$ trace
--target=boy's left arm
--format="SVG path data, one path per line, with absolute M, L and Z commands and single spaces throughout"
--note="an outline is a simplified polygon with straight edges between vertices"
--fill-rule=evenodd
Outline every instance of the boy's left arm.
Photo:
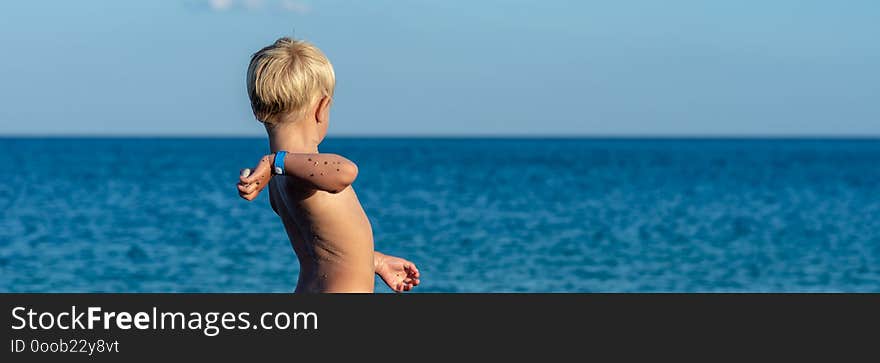
M 338 193 L 352 184 L 357 176 L 358 170 L 356 165 L 349 160 L 339 155 L 322 153 L 287 153 L 283 161 L 284 168 L 283 175 L 294 178 L 297 182 L 309 189 L 325 191 L 331 193 Z M 243 169 L 238 185 L 239 195 L 246 200 L 253 200 L 268 183 L 273 175 L 272 170 L 277 155 L 273 153 L 263 157 L 252 172 L 248 169 Z

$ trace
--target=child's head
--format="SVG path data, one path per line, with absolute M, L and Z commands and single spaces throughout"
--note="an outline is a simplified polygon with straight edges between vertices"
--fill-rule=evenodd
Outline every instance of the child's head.
M 288 121 L 310 116 L 310 113 L 327 113 L 335 86 L 335 75 L 332 65 L 323 53 L 310 43 L 285 37 L 278 39 L 275 43 L 260 50 L 252 56 L 247 73 L 247 89 L 254 115 L 260 121 L 270 127 Z M 326 120 L 318 120 L 324 122 L 324 132 L 326 132 Z M 327 118 L 328 114 L 320 115 L 313 116 Z

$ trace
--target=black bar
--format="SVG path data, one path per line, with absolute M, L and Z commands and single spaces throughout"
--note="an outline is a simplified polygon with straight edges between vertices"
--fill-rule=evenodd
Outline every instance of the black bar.
M 0 294 L 6 337 L 2 362 L 45 361 L 124 361 L 130 359 L 181 359 L 186 356 L 209 361 L 247 360 L 259 357 L 334 359 L 354 354 L 377 359 L 412 356 L 421 357 L 460 357 L 473 351 L 497 358 L 531 352 L 551 356 L 589 355 L 601 351 L 619 356 L 648 352 L 665 353 L 688 352 L 709 347 L 738 354 L 757 348 L 817 349 L 841 342 L 849 350 L 874 346 L 876 329 L 880 324 L 880 295 L 824 294 L 457 294 L 357 295 L 225 294 Z M 103 312 L 151 313 L 154 307 L 160 312 L 247 314 L 254 322 L 263 312 L 279 313 L 314 312 L 317 316 L 317 329 L 218 329 L 216 336 L 207 336 L 205 329 L 121 330 L 111 324 L 111 329 L 46 330 L 12 329 L 22 321 L 12 317 L 15 306 L 55 314 L 99 306 Z M 29 345 L 24 352 L 13 352 L 16 338 L 26 344 L 55 342 L 75 340 L 117 342 L 117 352 L 74 353 L 32 353 Z M 28 318 L 19 310 L 19 317 Z

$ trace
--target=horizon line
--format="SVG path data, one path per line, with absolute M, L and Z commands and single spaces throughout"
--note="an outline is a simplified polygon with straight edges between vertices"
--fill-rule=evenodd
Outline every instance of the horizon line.
M 867 140 L 880 139 L 880 134 L 869 134 L 865 135 L 855 134 L 699 134 L 683 133 L 681 134 L 342 134 L 328 135 L 327 139 L 478 139 L 862 139 Z M 244 139 L 265 138 L 265 135 L 233 134 L 130 134 L 123 133 L 115 134 L 95 134 L 83 133 L 57 134 L 23 133 L 4 134 L 0 133 L 0 139 L 35 139 L 39 138 L 50 139 L 78 138 L 85 139 L 145 139 L 149 138 L 164 139 L 183 139 L 187 138 L 202 139 Z

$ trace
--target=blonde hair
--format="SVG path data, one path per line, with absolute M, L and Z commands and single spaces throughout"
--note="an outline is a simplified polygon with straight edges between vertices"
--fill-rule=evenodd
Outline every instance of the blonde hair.
M 315 46 L 307 42 L 284 37 L 253 54 L 247 72 L 247 89 L 254 115 L 258 120 L 267 124 L 279 122 L 279 117 L 292 113 L 302 113 L 311 105 L 325 96 L 332 97 L 335 86 L 335 75 L 332 65 L 324 54 Z

